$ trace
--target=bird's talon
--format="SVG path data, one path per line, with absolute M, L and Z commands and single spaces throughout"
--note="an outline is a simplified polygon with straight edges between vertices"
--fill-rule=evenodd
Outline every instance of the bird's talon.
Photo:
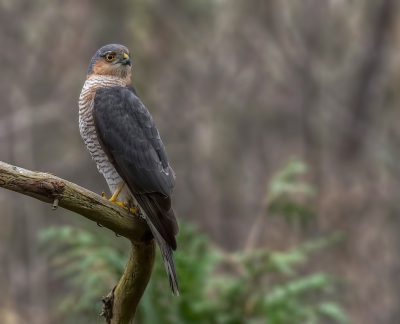
M 117 201 L 111 201 L 114 203 L 125 209 L 127 209 L 127 208 L 124 203 Z
M 102 197 L 105 199 L 107 199 L 106 193 L 103 191 L 102 193 Z
M 120 202 L 118 201 L 114 201 L 112 202 L 118 205 L 124 209 L 127 210 L 132 213 L 135 214 L 137 213 L 137 210 L 134 208 L 129 208 L 129 204 Z

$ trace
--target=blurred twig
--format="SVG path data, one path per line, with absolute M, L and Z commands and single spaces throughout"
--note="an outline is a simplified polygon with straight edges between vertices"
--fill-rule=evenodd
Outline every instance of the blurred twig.
M 373 98 L 377 91 L 376 86 L 377 79 L 382 70 L 381 65 L 385 64 L 386 49 L 383 43 L 388 42 L 388 35 L 394 22 L 395 4 L 395 0 L 386 0 L 381 2 L 377 2 L 371 10 L 372 19 L 371 27 L 365 52 L 361 60 L 358 77 L 355 88 L 351 104 L 350 120 L 343 138 L 341 149 L 341 156 L 346 159 L 352 159 L 360 152 L 365 141 L 363 140 L 366 136 L 369 129 L 368 124 L 370 124 L 373 117 L 373 108 L 374 110 Z
M 0 187 L 7 189 L 53 204 L 56 199 L 59 206 L 75 212 L 106 227 L 131 241 L 132 245 L 131 255 L 124 273 L 119 283 L 113 291 L 111 309 L 104 313 L 108 324 L 121 323 L 130 323 L 134 316 L 138 304 L 145 290 L 153 268 L 155 253 L 155 246 L 153 240 L 149 240 L 149 230 L 145 221 L 138 215 L 133 215 L 119 206 L 84 188 L 50 174 L 46 173 L 31 171 L 4 163 L 0 161 Z
M 257 218 L 252 227 L 249 235 L 245 245 L 245 251 L 248 251 L 252 249 L 256 246 L 258 240 L 262 232 L 263 226 L 263 221 L 267 214 L 268 209 L 269 201 L 266 194 L 265 193 Z

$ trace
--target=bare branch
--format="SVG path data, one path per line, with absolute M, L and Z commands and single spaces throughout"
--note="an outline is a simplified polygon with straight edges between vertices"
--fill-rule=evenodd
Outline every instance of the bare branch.
M 102 299 L 104 304 L 103 309 L 107 324 L 131 324 L 135 314 L 136 308 L 147 286 L 153 268 L 155 256 L 155 242 L 153 240 L 148 243 L 132 243 L 130 257 L 123 275 L 119 283 L 108 296 Z M 106 314 L 109 314 L 106 301 L 110 297 L 112 297 L 113 306 L 111 315 L 113 316 L 110 320 Z
M 54 210 L 59 206 L 77 213 L 97 223 L 130 240 L 132 244 L 131 254 L 126 269 L 119 283 L 108 296 L 102 299 L 104 304 L 102 313 L 106 319 L 107 323 L 130 323 L 134 316 L 138 304 L 144 292 L 150 277 L 154 262 L 155 254 L 155 244 L 145 220 L 140 215 L 131 213 L 117 205 L 92 192 L 77 185 L 50 174 L 28 170 L 0 162 L 0 187 L 14 191 L 51 204 Z

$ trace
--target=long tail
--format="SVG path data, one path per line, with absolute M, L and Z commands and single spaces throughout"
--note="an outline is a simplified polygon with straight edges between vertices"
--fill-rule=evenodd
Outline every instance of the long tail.
M 160 249 L 164 262 L 164 263 L 169 280 L 169 283 L 173 294 L 179 296 L 179 289 L 177 276 L 175 266 L 173 255 L 173 251 L 163 238 L 159 233 L 152 223 L 146 218 L 146 220 Z

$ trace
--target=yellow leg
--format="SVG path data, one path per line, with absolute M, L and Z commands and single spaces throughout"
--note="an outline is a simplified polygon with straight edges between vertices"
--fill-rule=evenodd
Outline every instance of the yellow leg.
M 115 202 L 119 194 L 124 186 L 125 183 L 123 182 L 120 186 L 115 192 L 109 200 L 111 202 Z
M 115 192 L 109 200 L 109 201 L 114 203 L 118 205 L 127 210 L 129 208 L 124 203 L 117 201 L 116 200 L 123 187 L 125 183 L 122 183 L 121 185 Z M 131 208 L 129 209 L 131 213 L 136 214 L 136 210 L 135 208 Z M 102 192 L 102 197 L 105 199 L 107 199 L 105 192 Z

